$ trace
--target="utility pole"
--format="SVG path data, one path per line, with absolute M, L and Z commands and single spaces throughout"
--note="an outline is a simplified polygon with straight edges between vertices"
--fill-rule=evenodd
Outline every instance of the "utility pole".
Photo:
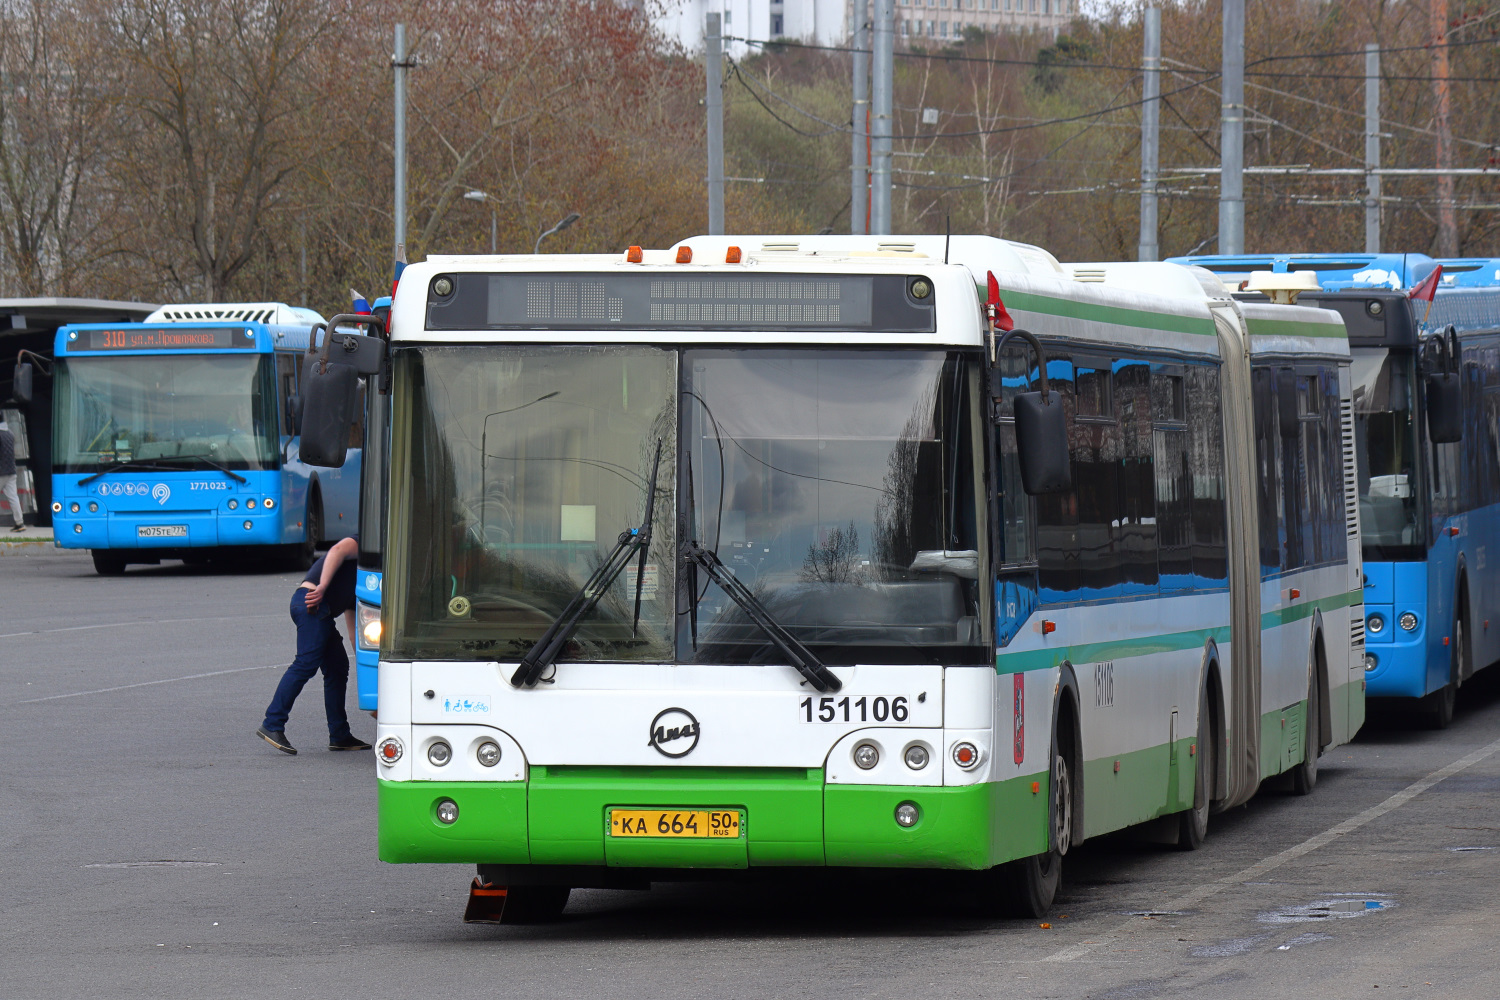
M 1451 170 L 1453 166 L 1453 151 L 1450 118 L 1449 58 L 1447 44 L 1448 0 L 1430 0 L 1430 26 L 1432 50 L 1432 81 L 1436 112 L 1436 166 L 1439 171 Z M 1437 178 L 1437 214 L 1438 222 L 1436 255 L 1440 257 L 1457 257 L 1459 252 L 1453 175 L 1440 173 Z
M 894 0 L 874 0 L 874 41 L 872 59 L 872 140 L 871 173 L 872 189 L 870 230 L 871 234 L 890 234 L 892 225 L 892 157 L 894 66 Z
M 1221 128 L 1221 173 L 1219 213 L 1219 253 L 1225 255 L 1243 254 L 1244 250 L 1245 219 L 1243 186 L 1244 60 L 1245 0 L 1223 0 Z
M 869 0 L 853 0 L 852 140 L 851 159 L 851 233 L 857 235 L 869 232 L 868 212 L 870 195 L 868 160 L 870 61 Z
M 1157 182 L 1159 163 L 1159 110 L 1161 45 L 1160 34 L 1161 20 L 1159 7 L 1152 3 L 1145 7 L 1143 14 L 1143 95 L 1141 133 L 1141 192 L 1138 261 L 1155 261 L 1159 259 Z
M 708 234 L 723 235 L 725 226 L 723 129 L 722 52 L 721 13 L 707 13 L 706 48 L 706 80 L 708 195 Z
M 395 252 L 406 242 L 406 75 L 410 65 L 406 51 L 405 24 L 396 24 L 392 62 L 394 77 L 394 204 L 393 209 Z
M 1365 252 L 1379 254 L 1381 239 L 1381 204 L 1382 186 L 1381 175 L 1372 172 L 1380 167 L 1380 56 L 1378 43 L 1368 43 L 1365 47 L 1365 163 L 1367 168 L 1365 206 Z

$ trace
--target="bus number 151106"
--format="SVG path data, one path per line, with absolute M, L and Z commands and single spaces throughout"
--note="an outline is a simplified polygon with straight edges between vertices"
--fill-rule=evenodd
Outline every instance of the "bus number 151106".
M 811 697 L 803 698 L 799 705 L 803 722 L 841 723 L 862 722 L 905 722 L 910 716 L 910 703 L 906 696 L 868 698 L 863 696 L 856 699 L 825 696 L 815 700 Z

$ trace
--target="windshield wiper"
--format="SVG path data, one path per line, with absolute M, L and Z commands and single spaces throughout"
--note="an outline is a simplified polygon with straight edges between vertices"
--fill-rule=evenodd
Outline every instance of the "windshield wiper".
M 242 484 L 248 483 L 247 479 L 215 461 L 208 456 L 196 454 L 192 455 L 163 456 L 159 461 L 180 461 L 195 460 L 200 461 L 236 481 Z
M 154 463 L 142 460 L 130 460 L 115 464 L 97 473 L 88 476 L 78 481 L 78 485 L 85 485 L 106 475 L 132 469 L 154 471 L 173 471 L 168 468 Z
M 591 612 L 631 560 L 639 553 L 633 636 L 638 625 L 646 560 L 651 542 L 658 474 L 662 442 L 658 440 L 647 495 L 645 514 L 641 526 L 621 532 L 614 549 L 570 600 L 561 613 L 521 661 L 510 682 L 515 687 L 529 687 L 535 684 L 547 667 L 555 663 L 582 619 Z
M 841 681 L 816 656 L 774 619 L 762 603 L 712 551 L 701 546 L 697 540 L 689 539 L 681 546 L 681 559 L 689 570 L 690 602 L 689 608 L 691 629 L 695 649 L 697 642 L 697 597 L 696 570 L 699 566 L 769 639 L 772 643 L 818 692 L 839 691 L 842 686 Z

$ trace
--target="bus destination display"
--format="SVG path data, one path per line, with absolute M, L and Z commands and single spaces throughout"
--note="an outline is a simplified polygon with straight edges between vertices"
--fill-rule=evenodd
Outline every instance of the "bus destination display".
M 255 346 L 254 336 L 247 335 L 244 327 L 191 328 L 142 328 L 123 327 L 112 329 L 77 330 L 77 337 L 68 342 L 69 351 L 154 350 L 203 350 L 251 348 Z
M 586 329 L 767 331 L 829 329 L 878 332 L 930 332 L 936 329 L 930 282 L 890 275 L 705 274 L 677 278 L 651 272 L 625 275 L 520 273 L 452 275 L 453 291 L 446 297 L 430 295 L 427 330 L 485 329 L 490 330 Z M 909 286 L 921 283 L 923 299 L 912 296 Z

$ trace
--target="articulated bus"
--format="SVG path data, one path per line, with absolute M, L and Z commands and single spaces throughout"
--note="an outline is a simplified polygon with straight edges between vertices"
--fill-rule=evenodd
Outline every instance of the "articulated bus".
M 1480 259 L 1436 260 L 1420 255 L 1300 254 L 1193 259 L 1233 285 L 1255 270 L 1314 270 L 1324 291 L 1302 293 L 1298 302 L 1338 311 L 1346 322 L 1352 354 L 1364 550 L 1368 695 L 1390 701 L 1435 728 L 1446 727 L 1452 717 L 1457 689 L 1476 671 L 1500 660 L 1500 628 L 1489 627 L 1500 615 L 1500 567 L 1486 553 L 1500 548 L 1500 261 Z M 1431 432 L 1433 378 L 1457 370 L 1460 440 L 1438 441 Z M 1443 269 L 1432 303 L 1409 299 L 1405 290 L 1416 286 L 1440 264 Z M 1448 358 L 1450 336 L 1457 339 L 1457 361 Z
M 350 429 L 355 452 L 340 470 L 303 465 L 298 456 L 299 370 L 311 328 L 324 319 L 311 310 L 274 303 L 182 305 L 164 307 L 137 324 L 64 326 L 57 331 L 53 489 L 54 536 L 61 547 L 90 549 L 97 573 L 115 576 L 132 563 L 159 563 L 163 558 L 199 562 L 217 555 L 279 553 L 309 566 L 317 546 L 355 532 L 359 507 L 359 425 Z
M 1043 250 L 987 237 L 712 237 L 625 255 L 431 258 L 406 268 L 391 314 L 387 532 L 384 536 L 377 734 L 379 853 L 384 861 L 478 864 L 470 915 L 509 922 L 555 917 L 575 887 L 644 887 L 652 881 L 816 867 L 966 870 L 975 903 L 1040 915 L 1051 903 L 1065 854 L 1084 839 L 1132 826 L 1192 849 L 1203 841 L 1212 812 L 1248 800 L 1266 779 L 1308 793 L 1322 750 L 1348 740 L 1364 720 L 1362 592 L 1348 343 L 1336 312 L 1234 301 L 1206 272 L 1167 264 L 1060 264 Z M 986 325 L 986 284 L 993 275 L 999 315 L 1039 338 L 1034 350 Z M 1037 461 L 1063 469 L 1072 482 L 1024 480 Z M 1029 413 L 1050 419 L 1055 448 L 1040 447 Z

